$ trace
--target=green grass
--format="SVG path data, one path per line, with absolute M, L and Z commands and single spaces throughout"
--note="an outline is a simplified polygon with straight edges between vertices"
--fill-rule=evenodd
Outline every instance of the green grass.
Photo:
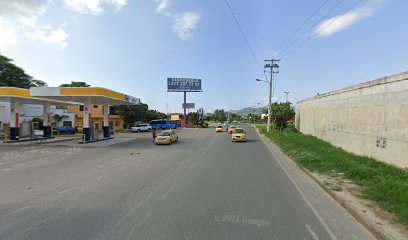
M 315 137 L 298 133 L 293 125 L 282 131 L 273 129 L 267 134 L 265 125 L 260 124 L 256 125 L 261 133 L 268 137 L 281 148 L 282 151 L 296 161 L 302 166 L 311 171 L 326 175 L 333 176 L 343 175 L 343 177 L 362 187 L 362 196 L 375 201 L 383 208 L 395 214 L 401 223 L 408 227 L 408 171 L 394 166 L 389 165 L 371 158 L 355 155 L 347 152 Z

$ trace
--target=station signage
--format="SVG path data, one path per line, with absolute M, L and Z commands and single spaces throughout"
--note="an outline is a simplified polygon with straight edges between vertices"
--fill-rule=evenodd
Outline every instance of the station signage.
M 129 95 L 125 95 L 125 101 L 131 103 L 135 104 L 139 104 L 141 103 L 140 98 L 137 98 Z

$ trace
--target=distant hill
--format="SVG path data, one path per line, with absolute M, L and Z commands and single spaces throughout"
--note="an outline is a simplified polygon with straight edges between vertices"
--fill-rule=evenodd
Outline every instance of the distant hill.
M 258 114 L 258 115 L 262 114 L 262 110 L 268 107 L 266 107 L 265 105 L 265 107 L 261 107 L 257 108 L 249 107 L 238 110 L 230 110 L 226 112 L 234 113 L 240 115 L 247 115 L 251 113 L 252 114 Z

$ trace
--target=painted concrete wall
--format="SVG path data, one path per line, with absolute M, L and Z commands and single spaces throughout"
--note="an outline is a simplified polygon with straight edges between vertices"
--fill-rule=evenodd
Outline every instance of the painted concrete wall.
M 303 100 L 297 103 L 296 112 L 296 127 L 301 133 L 312 135 L 329 142 L 336 146 L 340 147 L 347 151 L 360 155 L 368 156 L 401 167 L 408 167 L 408 72 L 404 72 L 399 74 L 356 85 Z

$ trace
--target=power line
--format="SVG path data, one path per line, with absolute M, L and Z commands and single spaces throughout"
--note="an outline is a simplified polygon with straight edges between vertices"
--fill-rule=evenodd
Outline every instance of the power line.
M 262 69 L 262 67 L 255 55 L 255 54 L 252 47 L 251 46 L 246 35 L 241 26 L 229 2 L 227 1 L 229 0 L 224 0 L 224 1 L 226 4 L 237 25 L 241 33 L 246 44 L 249 49 L 254 60 L 259 68 Z
M 276 48 L 272 54 L 275 52 L 276 52 L 287 43 L 287 41 L 293 37 L 298 31 L 302 29 L 304 25 L 318 13 L 329 1 L 330 0 L 325 0 L 315 11 L 300 24 L 286 39 L 279 44 L 277 48 Z
M 228 0 L 224 0 L 228 8 L 228 9 L 233 17 L 237 26 L 238 27 L 245 42 L 256 64 L 260 70 L 261 71 L 263 72 L 264 78 L 266 80 L 268 80 L 268 78 L 264 71 L 264 70 L 260 63 L 256 57 L 252 47 L 251 46 L 247 37 L 236 16 L 236 15 L 232 9 L 232 8 Z M 258 89 L 258 95 L 259 93 L 259 87 Z
M 313 28 L 315 27 L 324 19 L 332 12 L 342 4 L 345 0 L 342 0 L 339 2 L 333 7 L 323 16 L 314 24 L 307 29 L 303 32 L 302 36 L 300 36 L 293 41 L 280 53 L 279 52 L 278 56 L 284 55 L 283 54 L 300 40 L 301 40 L 303 35 L 308 32 Z
M 346 14 L 351 11 L 360 4 L 364 0 L 359 0 L 358 2 L 344 12 L 344 13 L 337 16 L 331 21 L 327 24 L 321 28 L 311 36 L 296 47 L 292 49 L 287 53 L 280 58 L 282 59 L 295 51 L 304 45 L 311 40 L 321 32 L 328 27 L 333 23 L 339 19 L 342 16 Z

